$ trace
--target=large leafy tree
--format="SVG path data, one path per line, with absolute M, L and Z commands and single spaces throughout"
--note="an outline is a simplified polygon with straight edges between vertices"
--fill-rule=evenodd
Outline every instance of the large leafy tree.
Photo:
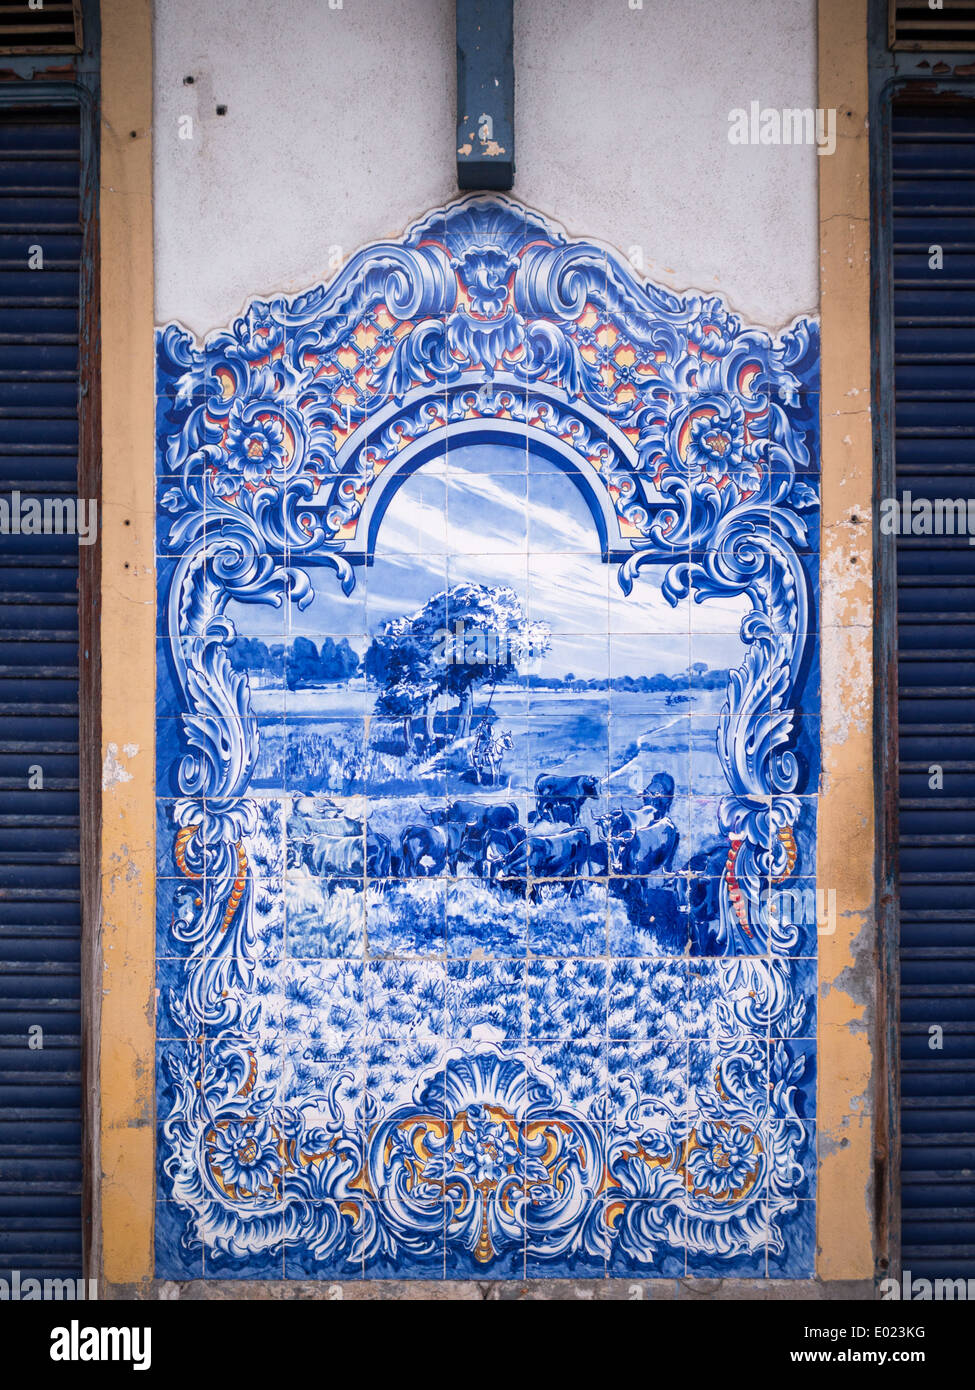
M 456 701 L 457 717 L 451 721 L 454 737 L 470 737 L 475 691 L 484 685 L 493 687 L 517 673 L 522 663 L 544 656 L 552 645 L 548 624 L 528 621 L 516 591 L 506 586 L 493 588 L 475 583 L 464 583 L 431 597 L 419 612 L 387 622 L 373 640 L 363 660 L 363 671 L 380 685 L 377 714 L 404 720 L 408 748 L 411 744 L 414 717 L 423 717 L 425 744 L 433 743 L 433 720 L 444 699 Z

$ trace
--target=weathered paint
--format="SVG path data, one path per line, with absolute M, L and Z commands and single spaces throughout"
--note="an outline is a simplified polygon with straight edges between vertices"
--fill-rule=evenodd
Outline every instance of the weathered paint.
M 144 1279 L 151 1273 L 153 1068 L 152 987 L 153 887 L 152 693 L 154 665 L 152 474 L 153 444 L 151 118 L 151 5 L 149 0 L 102 0 L 101 253 L 101 310 L 103 406 L 102 607 L 102 766 L 115 769 L 102 791 L 102 979 L 100 1073 L 100 1188 L 103 1279 L 111 1283 Z
M 819 0 L 819 107 L 836 109 L 838 138 L 835 155 L 819 160 L 820 273 L 822 340 L 822 542 L 823 770 L 819 832 L 818 885 L 836 891 L 840 911 L 836 934 L 821 936 L 819 1041 L 820 1191 L 817 1270 L 821 1279 L 870 1279 L 873 1273 L 874 1068 L 873 1039 L 877 954 L 874 911 L 873 704 L 872 635 L 872 458 L 870 373 L 867 34 L 867 0 Z

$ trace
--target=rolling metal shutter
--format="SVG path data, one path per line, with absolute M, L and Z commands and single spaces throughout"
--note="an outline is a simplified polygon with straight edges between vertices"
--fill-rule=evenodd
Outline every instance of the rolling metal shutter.
M 898 537 L 897 550 L 901 1060 L 901 1266 L 917 1277 L 975 1277 L 975 549 L 963 535 Z M 896 456 L 897 493 L 917 499 L 975 499 L 975 108 L 895 105 L 892 130 Z M 930 268 L 936 246 L 942 248 L 943 269 Z
M 82 1259 L 78 709 L 78 543 L 75 535 L 28 536 L 0 534 L 0 1277 L 79 1277 Z M 79 120 L 72 107 L 0 109 L 0 496 L 76 497 L 78 492 L 79 304 L 82 247 Z M 43 1048 L 29 1048 L 29 1030 L 37 1024 L 43 1029 Z M 43 249 L 43 269 L 28 269 L 31 246 Z M 31 790 L 30 769 L 41 768 L 44 788 Z

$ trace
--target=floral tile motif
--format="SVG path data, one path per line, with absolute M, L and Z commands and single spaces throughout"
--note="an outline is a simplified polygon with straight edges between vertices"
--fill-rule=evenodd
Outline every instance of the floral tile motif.
M 826 919 L 814 882 L 818 741 L 818 327 L 804 318 L 777 338 L 742 324 L 718 298 L 680 297 L 637 279 L 608 252 L 565 236 L 509 199 L 466 198 L 354 257 L 334 280 L 292 300 L 255 301 L 231 327 L 200 344 L 176 324 L 158 333 L 158 1146 L 157 1273 L 166 1278 L 806 1277 L 812 1268 L 814 1235 L 816 938 Z

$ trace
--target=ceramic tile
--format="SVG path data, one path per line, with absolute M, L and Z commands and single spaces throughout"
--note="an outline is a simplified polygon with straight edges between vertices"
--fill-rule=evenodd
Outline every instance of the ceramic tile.
M 357 1252 L 358 1244 L 357 1237 L 367 1223 L 366 1203 L 363 1199 L 344 1196 L 341 1201 L 317 1202 L 311 1200 L 291 1203 L 297 1214 L 291 1228 L 295 1233 L 294 1237 L 285 1239 L 283 1253 L 283 1274 L 285 1279 L 338 1281 L 362 1279 L 363 1258 Z M 325 1242 L 309 1243 L 309 1237 L 324 1229 L 330 1229 L 333 1237 Z
M 157 1201 L 155 1205 L 155 1278 L 162 1280 L 186 1281 L 203 1278 L 204 1273 L 203 1243 L 193 1230 L 194 1218 L 184 1203 L 173 1201 Z
M 608 1207 L 607 1222 L 613 1231 L 613 1241 L 607 1264 L 607 1273 L 610 1278 L 645 1279 L 682 1279 L 685 1275 L 686 1251 L 679 1241 L 684 1198 L 682 1193 L 675 1196 L 663 1198 L 620 1199 Z
M 526 979 L 526 1036 L 529 1041 L 582 1038 L 595 1039 L 605 1037 L 607 997 L 606 990 L 607 967 L 603 960 L 585 959 L 532 958 L 528 963 Z
M 787 344 L 742 323 L 721 304 L 658 292 L 597 246 L 567 240 L 513 200 L 478 195 L 428 215 L 386 251 L 367 248 L 337 271 L 333 290 L 252 302 L 234 324 L 198 343 L 176 326 L 159 333 L 157 420 L 157 948 L 159 1171 L 156 1268 L 168 1277 L 309 1279 L 611 1277 L 804 1277 L 811 1269 L 815 1132 L 815 833 L 819 771 L 817 327 L 800 320 Z M 722 1220 L 732 1167 L 737 1222 Z
M 775 1231 L 769 1230 L 767 1276 L 771 1278 L 812 1279 L 815 1275 L 816 1239 L 815 1201 L 808 1199 L 797 1201 L 791 1209 L 783 1212 Z
M 645 961 L 621 958 L 614 960 L 611 967 L 608 1002 L 608 1037 L 615 1041 L 634 1041 L 656 1039 L 680 1041 L 697 1022 L 698 1010 L 691 1011 L 688 991 L 689 975 L 686 963 L 677 960 Z

